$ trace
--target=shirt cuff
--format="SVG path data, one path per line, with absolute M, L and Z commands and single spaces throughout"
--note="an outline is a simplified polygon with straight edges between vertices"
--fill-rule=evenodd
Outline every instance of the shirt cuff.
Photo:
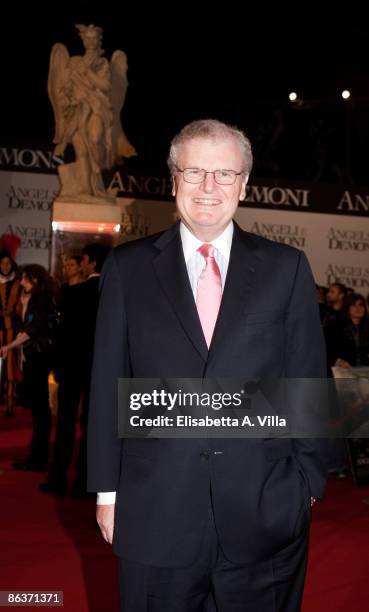
M 114 491 L 112 492 L 103 492 L 97 493 L 97 505 L 106 505 L 115 504 L 116 496 L 116 492 Z

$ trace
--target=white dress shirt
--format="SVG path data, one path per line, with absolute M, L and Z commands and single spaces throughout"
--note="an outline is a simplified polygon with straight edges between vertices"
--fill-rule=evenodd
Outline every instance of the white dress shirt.
M 185 225 L 181 222 L 180 227 L 180 233 L 185 261 L 193 294 L 196 302 L 197 285 L 200 276 L 206 264 L 206 260 L 198 251 L 204 242 L 195 237 Z M 224 290 L 225 282 L 228 268 L 233 235 L 233 224 L 231 221 L 220 236 L 211 242 L 215 249 L 214 256 L 220 271 L 222 282 L 222 290 Z
M 195 302 L 196 302 L 197 284 L 200 276 L 206 264 L 206 260 L 198 251 L 199 247 L 204 243 L 194 236 L 190 230 L 181 221 L 180 228 L 180 233 L 183 251 L 189 279 Z M 233 234 L 233 223 L 231 220 L 220 236 L 210 243 L 215 247 L 214 256 L 220 271 L 222 282 L 222 291 L 224 288 L 229 263 Z M 97 493 L 97 505 L 115 504 L 116 492 L 109 492 Z

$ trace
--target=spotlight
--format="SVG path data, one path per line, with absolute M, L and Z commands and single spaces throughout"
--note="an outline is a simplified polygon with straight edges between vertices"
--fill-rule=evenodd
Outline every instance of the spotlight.
M 298 97 L 296 92 L 290 92 L 289 95 L 289 100 L 293 102 L 297 100 L 297 96 Z
M 343 90 L 341 93 L 341 95 L 344 100 L 348 100 L 350 98 L 351 94 L 352 93 L 348 90 Z

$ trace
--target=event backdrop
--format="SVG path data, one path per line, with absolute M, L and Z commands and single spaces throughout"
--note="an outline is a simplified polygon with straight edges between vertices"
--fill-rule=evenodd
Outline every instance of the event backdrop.
M 367 296 L 369 289 L 369 189 L 334 184 L 279 182 L 253 178 L 247 189 L 246 201 L 241 203 L 236 215 L 237 222 L 245 229 L 269 239 L 293 246 L 306 251 L 317 283 L 325 285 L 335 281 L 344 283 Z M 0 233 L 14 233 L 22 240 L 17 259 L 20 264 L 29 263 L 39 263 L 48 267 L 50 262 L 51 215 L 52 203 L 58 191 L 57 165 L 63 162 L 44 147 L 29 147 L 25 146 L 0 146 Z M 130 173 L 124 168 L 115 168 L 104 175 L 106 186 L 117 189 L 117 198 L 122 210 L 122 241 L 135 239 L 167 228 L 176 217 L 173 200 L 170 195 L 171 185 L 168 176 L 151 176 L 149 172 L 145 174 Z

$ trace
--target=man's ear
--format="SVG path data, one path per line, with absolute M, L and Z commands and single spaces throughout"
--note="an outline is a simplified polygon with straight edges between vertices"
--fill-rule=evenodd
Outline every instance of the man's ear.
M 176 188 L 175 177 L 172 177 L 172 196 L 176 197 Z
M 249 174 L 246 174 L 242 182 L 241 190 L 240 195 L 240 201 L 244 201 L 246 196 L 246 186 L 248 182 L 249 176 Z

